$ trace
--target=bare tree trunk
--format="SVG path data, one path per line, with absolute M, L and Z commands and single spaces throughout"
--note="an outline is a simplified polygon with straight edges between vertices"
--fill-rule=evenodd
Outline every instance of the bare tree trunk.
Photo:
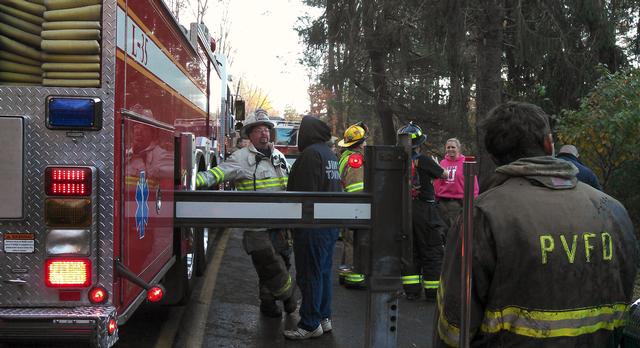
M 336 15 L 335 0 L 327 0 L 326 5 L 327 25 L 328 35 L 327 39 L 328 47 L 328 73 L 329 87 L 331 91 L 331 95 L 327 103 L 327 118 L 332 131 L 332 135 L 336 133 L 337 123 L 335 105 L 335 100 L 336 92 L 335 88 L 336 74 L 336 49 L 335 45 L 337 32 L 336 27 Z
M 477 45 L 477 94 L 476 98 L 477 104 L 477 125 L 486 118 L 490 110 L 501 102 L 502 86 L 501 78 L 503 31 L 504 8 L 502 0 L 482 0 L 478 2 L 481 12 L 478 18 L 479 26 Z M 479 166 L 479 178 L 481 189 L 485 188 L 484 184 L 494 171 L 495 166 L 484 146 L 484 132 L 477 126 L 478 155 L 477 159 Z
M 381 124 L 383 136 L 383 144 L 391 145 L 396 143 L 396 133 L 394 128 L 392 108 L 389 105 L 389 95 L 387 87 L 385 61 L 385 48 L 388 45 L 381 34 L 385 22 L 384 17 L 384 10 L 380 11 L 375 0 L 364 0 L 363 5 L 364 15 L 363 22 L 366 45 L 371 65 L 371 74 L 374 90 L 375 106 L 376 112 Z
M 447 60 L 450 70 L 450 75 L 451 81 L 450 85 L 449 112 L 449 120 L 454 122 L 447 122 L 450 130 L 452 130 L 456 136 L 466 138 L 468 126 L 466 101 L 464 95 L 462 83 L 463 81 L 463 63 L 462 48 L 464 44 L 465 27 L 463 10 L 466 6 L 466 0 L 451 0 L 446 2 L 446 16 L 448 24 L 446 44 Z

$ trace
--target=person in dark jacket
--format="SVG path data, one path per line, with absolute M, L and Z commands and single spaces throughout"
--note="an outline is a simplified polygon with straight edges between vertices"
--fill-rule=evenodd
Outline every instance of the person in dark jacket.
M 564 160 L 570 162 L 575 165 L 578 169 L 577 179 L 601 191 L 603 190 L 596 176 L 591 169 L 584 165 L 579 159 L 579 154 L 577 148 L 573 145 L 563 145 L 560 149 L 556 157 Z
M 294 330 L 284 330 L 284 336 L 289 339 L 297 340 L 317 337 L 332 330 L 331 323 L 332 277 L 332 263 L 334 247 L 338 237 L 338 228 L 300 228 L 293 231 L 294 249 L 296 272 L 296 280 L 302 294 L 302 300 L 299 312 L 301 318 Z M 292 167 L 288 180 L 287 191 L 338 192 L 342 191 L 337 159 L 326 143 L 331 137 L 330 129 L 323 121 L 307 115 L 302 121 L 299 130 L 298 147 L 301 154 Z
M 565 161 L 553 157 L 553 141 L 548 116 L 541 108 L 528 103 L 508 102 L 493 109 L 480 126 L 485 131 L 484 146 L 498 166 L 492 180 L 492 185 L 475 199 L 473 215 L 473 237 L 471 259 L 472 265 L 468 333 L 471 347 L 618 347 L 625 320 L 625 312 L 632 298 L 638 258 L 637 243 L 630 218 L 624 207 L 615 199 L 576 180 L 577 168 Z M 459 342 L 461 315 L 461 293 L 464 289 L 460 271 L 462 238 L 460 233 L 449 233 L 441 282 L 438 292 L 438 307 L 433 347 L 464 346 L 466 342 Z

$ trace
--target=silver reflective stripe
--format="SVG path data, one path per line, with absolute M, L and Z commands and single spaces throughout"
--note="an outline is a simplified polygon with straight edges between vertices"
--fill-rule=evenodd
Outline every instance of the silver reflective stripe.
M 221 219 L 228 218 L 257 219 L 302 219 L 302 203 L 257 203 L 235 202 L 176 202 L 176 218 L 217 218 Z
M 371 205 L 367 203 L 314 203 L 314 219 L 340 219 L 367 220 L 371 219 Z

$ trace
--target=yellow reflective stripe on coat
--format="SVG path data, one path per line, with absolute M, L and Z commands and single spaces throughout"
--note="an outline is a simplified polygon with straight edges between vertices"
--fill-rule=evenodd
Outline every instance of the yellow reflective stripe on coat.
M 283 295 L 291 288 L 292 284 L 292 280 L 290 274 L 289 276 L 288 274 L 286 283 L 278 290 L 272 294 L 276 297 L 279 297 Z
M 259 179 L 255 180 L 255 189 L 257 190 L 271 187 L 286 186 L 288 181 L 288 177 L 284 177 L 263 179 Z M 254 190 L 254 180 L 242 180 L 236 184 L 236 190 Z
M 418 284 L 420 283 L 420 275 L 409 275 L 407 276 L 402 276 L 402 283 L 403 285 Z
M 441 285 L 437 293 L 438 320 L 437 332 L 440 339 L 450 346 L 455 347 L 459 347 L 459 339 L 460 331 L 459 327 L 457 327 L 449 323 L 447 319 L 443 309 L 444 287 Z
M 348 185 L 345 187 L 345 191 L 348 192 L 358 192 L 362 191 L 364 187 L 364 183 L 362 182 L 357 182 L 350 185 Z
M 345 168 L 347 165 L 349 156 L 354 153 L 353 151 L 349 150 L 345 150 L 342 154 L 340 159 L 339 160 L 339 173 L 342 177 L 342 173 L 343 173 Z
M 224 172 L 219 168 L 218 167 L 214 167 L 214 168 L 209 169 L 209 173 L 210 172 L 214 175 L 216 179 L 216 183 L 219 183 L 223 181 L 225 176 Z
M 423 288 L 428 289 L 437 289 L 439 286 L 440 282 L 436 280 L 437 281 L 431 281 L 423 280 L 422 285 L 423 283 Z
M 628 307 L 626 304 L 610 304 L 612 305 L 597 306 L 586 308 L 557 311 L 532 310 L 516 307 L 506 307 L 498 311 L 492 311 L 486 310 L 481 328 L 482 332 L 494 333 L 505 330 L 519 335 L 538 338 L 561 337 L 573 337 L 592 333 L 601 329 L 612 330 L 624 326 L 624 315 Z

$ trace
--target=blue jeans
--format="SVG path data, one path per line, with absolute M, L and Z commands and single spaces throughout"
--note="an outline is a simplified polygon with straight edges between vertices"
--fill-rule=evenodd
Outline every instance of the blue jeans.
M 293 233 L 296 274 L 296 280 L 302 295 L 302 300 L 299 312 L 301 319 L 297 327 L 310 331 L 316 330 L 322 319 L 331 318 L 332 284 L 332 263 L 334 247 L 338 237 L 338 228 L 323 228 L 321 229 L 295 229 Z

